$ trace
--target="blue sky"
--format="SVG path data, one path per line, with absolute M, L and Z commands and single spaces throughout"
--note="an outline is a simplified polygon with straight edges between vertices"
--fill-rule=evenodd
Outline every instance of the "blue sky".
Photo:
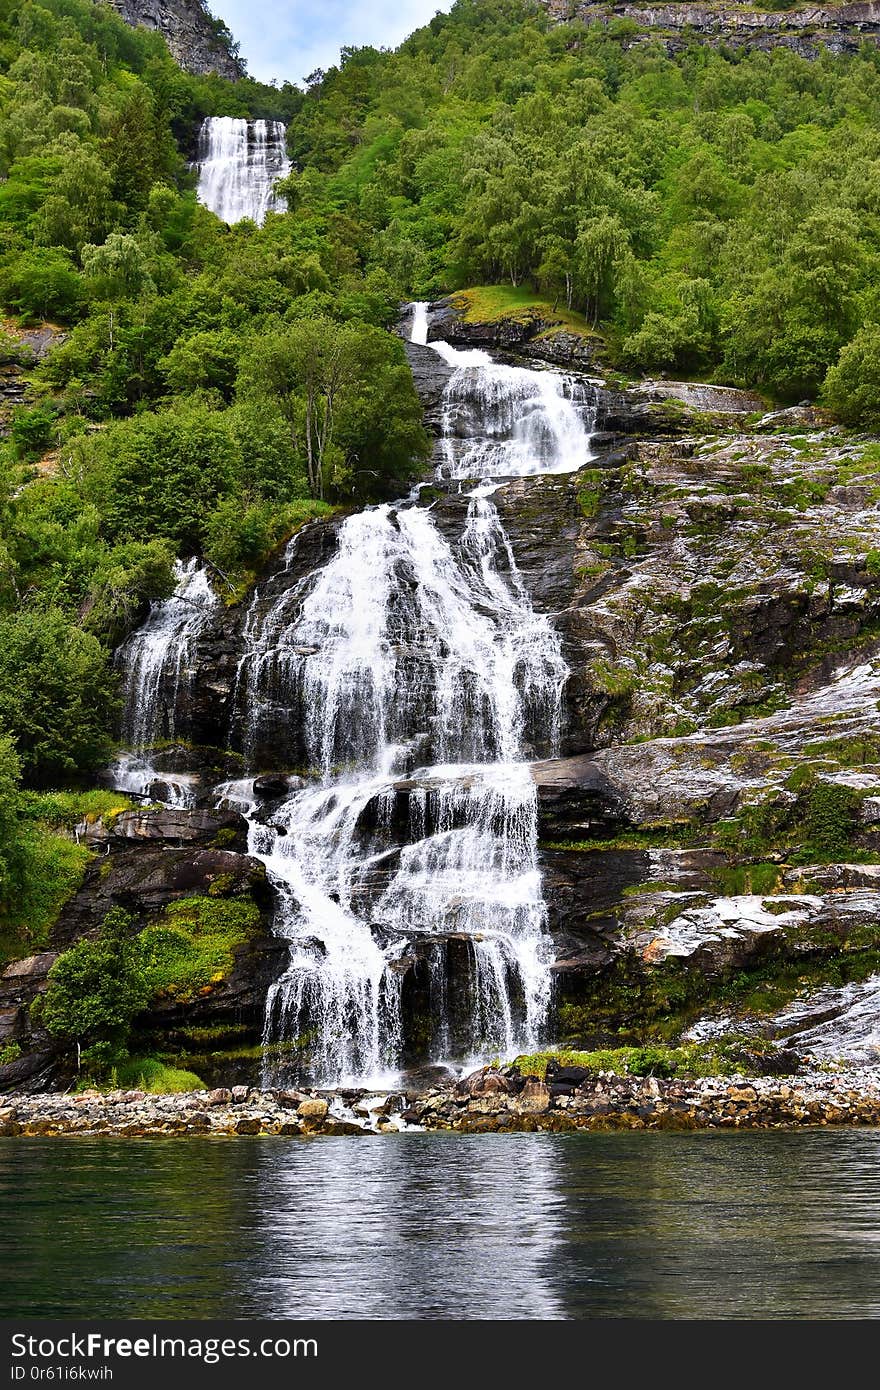
M 318 67 L 326 68 L 338 61 L 340 45 L 396 46 L 412 31 L 429 21 L 438 10 L 449 11 L 453 0 L 279 0 L 208 0 L 209 8 L 227 23 L 240 46 L 251 76 L 266 82 L 274 77 L 299 83 Z

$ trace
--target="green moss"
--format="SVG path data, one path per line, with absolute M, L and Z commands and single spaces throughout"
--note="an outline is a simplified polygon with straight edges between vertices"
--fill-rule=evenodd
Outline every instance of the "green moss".
M 210 991 L 231 974 L 236 950 L 244 946 L 260 924 L 259 910 L 251 900 L 194 897 L 171 904 L 160 921 L 142 931 L 138 938 L 139 953 L 146 981 L 153 995 L 158 998 L 185 1002 Z
M 215 836 L 213 842 L 213 848 L 228 848 L 236 842 L 238 834 L 235 828 L 226 826 L 220 829 Z
M 623 889 L 623 896 L 627 897 L 666 893 L 679 893 L 683 891 L 681 883 L 668 882 L 659 880 L 630 885 Z
M 635 690 L 636 680 L 635 673 L 629 668 L 619 663 L 615 663 L 603 658 L 598 658 L 591 663 L 588 669 L 592 685 L 598 691 L 607 695 L 615 700 L 628 700 Z
M 804 752 L 806 756 L 817 758 L 821 757 L 833 759 L 840 767 L 861 767 L 871 764 L 880 763 L 880 736 L 866 734 L 853 737 L 843 737 L 812 741 L 805 745 Z
M 593 519 L 598 513 L 600 509 L 605 477 L 601 469 L 582 469 L 578 475 L 577 499 L 583 515 L 588 519 Z
M 738 896 L 746 894 L 764 895 L 775 892 L 781 883 L 781 870 L 779 865 L 770 863 L 735 865 L 713 870 L 712 878 L 721 892 L 728 896 Z

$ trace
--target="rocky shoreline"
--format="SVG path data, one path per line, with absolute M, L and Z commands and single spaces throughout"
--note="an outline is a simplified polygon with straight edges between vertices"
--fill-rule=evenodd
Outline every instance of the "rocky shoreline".
M 189 1136 L 348 1136 L 407 1131 L 453 1131 L 462 1133 L 571 1132 L 584 1130 L 789 1129 L 805 1126 L 880 1125 L 880 1066 L 833 1072 L 815 1071 L 787 1077 L 727 1076 L 671 1080 L 560 1068 L 549 1083 L 536 1077 L 522 1077 L 513 1069 L 484 1068 L 455 1083 L 434 1087 L 416 1096 L 405 1092 L 260 1090 L 243 1087 L 152 1096 L 140 1091 L 52 1093 L 8 1097 L 0 1112 L 0 1137 L 92 1137 L 125 1138 Z

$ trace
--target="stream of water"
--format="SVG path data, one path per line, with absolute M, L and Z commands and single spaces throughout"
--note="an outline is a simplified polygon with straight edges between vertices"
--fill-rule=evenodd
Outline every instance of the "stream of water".
M 459 529 L 441 528 L 418 497 L 370 508 L 344 520 L 330 561 L 265 602 L 258 586 L 245 624 L 232 716 L 248 763 L 270 724 L 296 730 L 304 771 L 270 815 L 261 814 L 248 776 L 216 788 L 216 800 L 238 807 L 250 822 L 249 850 L 264 863 L 276 893 L 275 931 L 288 942 L 288 966 L 270 990 L 266 1009 L 267 1083 L 281 1079 L 278 1044 L 308 1055 L 308 1075 L 322 1084 L 388 1083 L 414 1048 L 407 1034 L 400 990 L 406 970 L 419 969 L 429 977 L 429 1023 L 415 1060 L 468 1062 L 537 1047 L 543 1036 L 551 994 L 552 942 L 547 934 L 537 847 L 537 794 L 528 761 L 557 753 L 567 669 L 555 629 L 532 605 L 493 496 L 504 477 L 572 470 L 587 461 L 592 413 L 585 393 L 564 374 L 495 364 L 487 354 L 437 346 L 454 371 L 446 388 L 439 477 L 468 497 Z M 175 709 L 186 701 L 199 636 L 215 602 L 205 573 L 193 561 L 180 568 L 177 594 L 154 610 L 118 655 L 128 691 L 123 732 L 131 751 L 116 768 L 116 785 L 135 791 L 157 790 L 149 747 L 175 733 Z M 428 340 L 426 305 L 415 305 L 412 340 Z M 188 788 L 178 779 L 163 798 L 185 805 Z

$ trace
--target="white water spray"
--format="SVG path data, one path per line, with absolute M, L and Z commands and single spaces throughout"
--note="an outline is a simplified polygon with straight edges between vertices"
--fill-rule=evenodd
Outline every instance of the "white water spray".
M 262 858 L 281 898 L 275 928 L 290 941 L 289 966 L 267 1000 L 265 1042 L 301 1040 L 320 1081 L 377 1080 L 395 1069 L 402 1049 L 400 966 L 420 953 L 435 976 L 440 1007 L 432 1050 L 476 1057 L 538 1045 L 549 1007 L 551 955 L 537 854 L 537 794 L 527 761 L 535 744 L 551 755 L 557 746 L 566 666 L 552 625 L 532 607 L 488 486 L 474 489 L 459 539 L 450 542 L 424 508 L 380 506 L 346 519 L 340 530 L 337 553 L 302 594 L 285 595 L 267 611 L 243 667 L 244 704 L 253 728 L 285 700 L 302 738 L 304 758 L 320 774 L 319 786 L 296 792 L 273 814 L 271 827 L 254 824 L 250 850 Z M 437 348 L 458 367 L 447 389 L 446 419 L 474 398 L 468 451 L 484 468 L 545 473 L 578 466 L 589 457 L 588 424 L 556 375 L 495 366 L 485 354 L 459 353 L 443 344 Z M 471 960 L 465 1027 L 451 1037 L 444 952 L 452 938 L 466 944 Z M 411 340 L 427 342 L 427 305 L 415 305 Z M 507 403 L 508 440 L 492 415 L 500 398 Z M 476 432 L 484 417 L 493 425 L 487 448 Z M 516 404 L 525 400 L 531 423 L 522 425 Z
M 219 601 L 210 584 L 205 569 L 194 559 L 175 563 L 176 588 L 170 598 L 153 603 L 146 620 L 117 651 L 116 663 L 123 675 L 125 698 L 121 728 L 122 741 L 126 748 L 108 771 L 117 789 L 141 796 L 158 794 L 171 805 L 184 806 L 191 803 L 193 778 L 182 775 L 169 776 L 155 768 L 151 756 L 157 743 L 174 740 L 181 707 L 186 704 L 195 675 L 194 663 L 197 638 L 211 619 Z
M 204 120 L 199 134 L 198 163 L 199 172 L 198 199 L 226 223 L 232 224 L 247 218 L 261 226 L 268 211 L 286 211 L 286 203 L 272 191 L 276 181 L 287 176 L 291 167 L 285 144 L 286 128 L 281 122 L 262 120 L 249 121 L 231 117 L 209 117 Z

